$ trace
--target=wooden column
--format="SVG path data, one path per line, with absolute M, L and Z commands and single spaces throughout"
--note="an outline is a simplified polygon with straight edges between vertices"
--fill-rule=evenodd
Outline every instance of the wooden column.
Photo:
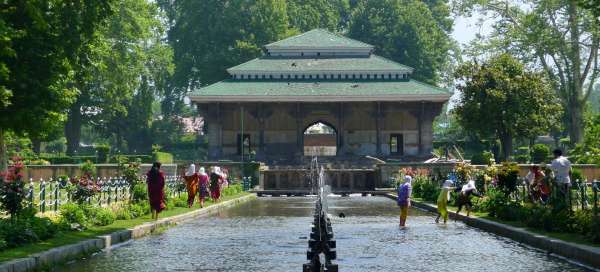
M 382 129 L 381 120 L 382 115 L 381 110 L 381 106 L 380 102 L 376 102 L 375 116 L 376 136 L 376 153 L 378 156 L 382 155 L 381 144 L 381 127 Z
M 425 102 L 421 100 L 420 108 L 417 119 L 418 119 L 418 125 L 417 123 L 418 129 L 418 151 L 419 155 L 423 155 L 424 150 L 423 143 L 423 124 L 424 118 Z
M 345 131 L 344 124 L 344 105 L 341 101 L 339 104 L 338 119 L 337 144 L 338 143 L 337 151 L 337 155 L 344 155 L 345 153 L 344 132 Z
M 260 103 L 257 106 L 258 115 L 259 137 L 259 157 L 264 158 L 262 157 L 266 157 L 265 150 L 265 132 L 264 134 L 265 126 L 265 114 L 264 107 L 266 106 Z
M 303 119 L 303 115 L 301 105 L 300 103 L 296 103 L 296 111 L 295 111 L 297 138 L 297 155 L 302 156 L 304 151 L 303 148 Z

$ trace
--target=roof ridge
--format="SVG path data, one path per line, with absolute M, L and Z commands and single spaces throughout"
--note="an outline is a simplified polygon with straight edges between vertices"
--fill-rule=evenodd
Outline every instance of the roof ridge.
M 270 43 L 264 46 L 266 48 L 274 46 L 288 47 L 291 45 L 280 45 L 300 38 L 304 36 L 316 33 L 321 33 L 332 36 L 345 42 L 351 44 L 355 44 L 354 48 L 355 47 L 367 47 L 374 48 L 374 46 L 370 44 L 354 39 L 348 37 L 339 33 L 333 32 L 323 28 L 316 28 L 300 34 L 285 38 L 281 40 Z M 332 47 L 330 46 L 324 46 L 327 47 Z M 343 44 L 339 46 L 344 46 Z

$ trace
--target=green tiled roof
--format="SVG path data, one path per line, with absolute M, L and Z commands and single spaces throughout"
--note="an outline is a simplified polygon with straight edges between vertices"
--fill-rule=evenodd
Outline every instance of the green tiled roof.
M 316 47 L 320 48 L 327 47 L 332 47 L 365 48 L 363 49 L 373 48 L 373 46 L 359 41 L 348 38 L 338 34 L 333 33 L 323 29 L 313 29 L 313 30 L 294 36 L 282 40 L 266 45 L 267 48 L 272 47 Z
M 319 71 L 358 71 L 393 70 L 412 71 L 412 68 L 375 55 L 370 55 L 369 57 L 323 58 L 288 58 L 268 57 L 258 58 L 228 69 L 229 72 L 250 71 L 271 71 L 292 72 L 296 71 L 300 72 Z
M 325 99 L 330 98 L 357 97 L 363 97 L 372 99 L 381 98 L 405 98 L 409 100 L 412 98 L 421 98 L 434 97 L 439 100 L 447 100 L 451 94 L 447 90 L 413 80 L 405 81 L 293 81 L 231 80 L 225 80 L 191 92 L 189 96 L 192 100 L 200 102 L 220 98 L 226 101 L 230 98 L 252 98 L 256 100 L 267 101 L 277 101 L 279 97 L 297 98 L 301 101 L 303 97 L 317 97 Z

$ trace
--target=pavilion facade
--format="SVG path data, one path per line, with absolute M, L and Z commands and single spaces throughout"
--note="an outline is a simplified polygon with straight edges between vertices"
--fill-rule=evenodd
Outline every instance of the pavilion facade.
M 432 150 L 433 131 L 432 126 L 434 118 L 439 114 L 444 103 L 449 100 L 451 93 L 446 90 L 411 79 L 413 69 L 374 54 L 374 46 L 320 29 L 316 29 L 299 35 L 266 45 L 264 56 L 228 69 L 229 79 L 196 90 L 188 96 L 204 118 L 205 134 L 208 139 L 208 154 L 210 159 L 228 159 L 239 160 L 243 154 L 255 154 L 256 158 L 263 161 L 301 162 L 305 156 L 305 131 L 314 124 L 319 123 L 329 126 L 335 131 L 335 158 L 348 159 L 363 157 L 368 155 L 380 158 L 393 158 L 409 161 L 416 161 L 428 156 Z

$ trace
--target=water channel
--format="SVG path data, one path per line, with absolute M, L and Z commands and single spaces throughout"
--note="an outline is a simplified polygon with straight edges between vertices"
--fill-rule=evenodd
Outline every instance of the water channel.
M 307 240 L 315 198 L 260 198 L 208 217 L 202 218 L 171 228 L 160 234 L 146 237 L 61 267 L 56 271 L 94 272 L 123 271 L 300 271 L 306 260 Z M 333 226 L 337 241 L 337 252 L 340 271 L 567 271 L 587 271 L 582 268 L 534 249 L 523 246 L 511 240 L 493 235 L 467 226 L 462 223 L 452 221 L 447 225 L 436 225 L 431 214 L 412 209 L 408 222 L 409 227 L 403 231 L 398 228 L 397 210 L 394 201 L 380 197 L 357 197 L 330 197 L 329 202 L 329 212 L 334 215 Z M 339 218 L 338 213 L 344 213 L 347 217 Z

